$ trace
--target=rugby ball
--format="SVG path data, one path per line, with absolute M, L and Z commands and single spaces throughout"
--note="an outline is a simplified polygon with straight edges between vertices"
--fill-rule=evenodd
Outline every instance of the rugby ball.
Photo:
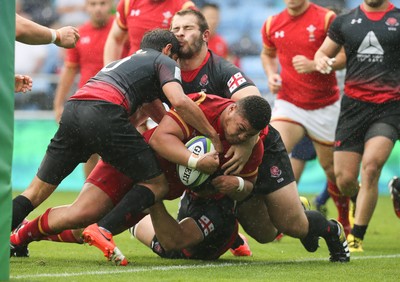
M 196 187 L 200 185 L 208 179 L 210 175 L 201 172 L 195 169 L 185 166 L 181 165 L 177 165 L 177 171 L 181 182 L 186 186 L 190 188 Z M 190 151 L 195 154 L 200 156 L 204 154 L 214 150 L 214 147 L 210 139 L 204 136 L 196 136 L 187 142 L 185 145 L 188 149 Z

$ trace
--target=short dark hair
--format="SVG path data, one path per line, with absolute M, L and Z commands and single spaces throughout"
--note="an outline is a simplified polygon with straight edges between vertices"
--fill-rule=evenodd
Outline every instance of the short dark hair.
M 169 44 L 172 44 L 171 52 L 174 56 L 174 54 L 178 54 L 180 47 L 179 41 L 176 37 L 171 31 L 163 29 L 155 29 L 145 33 L 142 39 L 140 46 L 141 49 L 150 48 L 155 50 L 161 52 L 164 47 Z
M 246 119 L 247 119 L 252 127 L 257 130 L 261 130 L 265 128 L 269 124 L 271 117 L 271 108 L 267 100 L 260 96 L 255 95 L 251 95 L 240 99 L 236 103 L 238 107 L 238 113 L 242 115 Z
M 204 16 L 200 11 L 192 9 L 183 9 L 185 10 L 178 11 L 175 15 L 181 16 L 190 15 L 194 15 L 197 19 L 197 24 L 199 25 L 199 29 L 203 34 L 206 30 L 210 29 L 209 28 L 208 24 Z

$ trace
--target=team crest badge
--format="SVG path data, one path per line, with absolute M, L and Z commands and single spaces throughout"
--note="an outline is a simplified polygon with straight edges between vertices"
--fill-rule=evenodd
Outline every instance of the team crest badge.
M 282 172 L 279 167 L 275 166 L 272 166 L 270 169 L 271 177 L 276 178 L 281 177 L 279 176 L 283 173 Z
M 385 23 L 388 27 L 388 30 L 391 31 L 395 31 L 398 29 L 395 27 L 399 26 L 399 23 L 396 18 L 391 17 L 387 19 Z
M 199 84 L 201 84 L 199 85 L 203 87 L 207 85 L 208 85 L 209 81 L 208 79 L 208 75 L 206 74 L 204 74 L 201 78 Z
M 316 28 L 315 26 L 311 24 L 312 25 L 309 25 L 306 29 L 309 33 L 309 41 L 311 42 L 315 41 L 315 36 L 314 31 L 315 33 Z

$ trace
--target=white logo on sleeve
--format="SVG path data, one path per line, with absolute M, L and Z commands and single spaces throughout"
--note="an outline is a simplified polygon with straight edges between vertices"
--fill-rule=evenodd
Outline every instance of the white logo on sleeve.
M 366 61 L 371 62 L 381 62 L 383 61 L 384 51 L 375 34 L 373 31 L 370 31 L 365 37 L 359 47 L 357 51 L 358 52 L 357 57 L 358 61 L 362 62 Z
M 247 81 L 240 72 L 238 72 L 231 77 L 227 83 L 227 85 L 229 88 L 230 93 L 232 93 L 241 85 Z
M 179 67 L 175 67 L 175 71 L 174 78 L 179 80 L 180 82 L 181 80 L 181 69 Z

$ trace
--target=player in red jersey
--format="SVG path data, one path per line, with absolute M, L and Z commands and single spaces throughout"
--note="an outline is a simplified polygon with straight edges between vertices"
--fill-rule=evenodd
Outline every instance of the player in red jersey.
M 117 7 L 117 16 L 114 22 L 106 42 L 104 49 L 104 63 L 106 64 L 120 58 L 122 53 L 124 43 L 129 39 L 130 49 L 128 53 L 132 54 L 138 50 L 141 39 L 146 32 L 153 29 L 158 28 L 168 29 L 173 16 L 177 11 L 191 7 L 195 7 L 193 2 L 186 0 L 144 0 L 140 1 L 132 0 L 120 0 Z
M 400 10 L 387 0 L 365 0 L 360 6 L 345 14 L 340 16 L 332 23 L 327 37 L 315 56 L 316 67 L 319 71 L 324 72 L 329 69 L 327 62 L 338 53 L 343 46 L 346 52 L 347 60 L 344 95 L 341 104 L 341 110 L 335 137 L 335 144 L 334 161 L 337 183 L 343 193 L 350 196 L 358 193 L 354 225 L 348 238 L 350 251 L 363 251 L 362 244 L 368 225 L 372 217 L 378 198 L 378 183 L 381 171 L 393 148 L 400 135 L 400 71 L 398 67 L 400 63 L 400 51 L 397 47 L 400 40 L 399 26 L 400 20 Z M 360 173 L 361 185 L 357 182 Z
M 133 218 L 134 222 L 144 215 L 139 215 L 131 210 L 132 202 L 121 198 L 127 193 L 131 193 L 134 181 L 117 170 L 107 163 L 100 161 L 89 177 L 78 199 L 71 205 L 47 210 L 43 215 L 20 228 L 13 236 L 12 243 L 16 245 L 23 245 L 35 240 L 47 238 L 57 241 L 63 241 L 78 242 L 81 233 L 75 236 L 69 231 L 56 236 L 47 236 L 51 234 L 56 234 L 66 229 L 83 227 L 97 220 L 114 205 L 118 203 L 118 207 L 124 210 L 125 217 L 113 223 L 119 225 L 121 220 L 125 223 L 126 218 Z M 262 128 L 268 123 L 270 116 L 270 109 L 268 104 L 263 98 L 256 96 L 249 97 L 240 102 L 235 103 L 231 100 L 204 94 L 191 95 L 220 135 L 224 146 L 224 153 L 228 150 L 230 145 L 243 142 L 252 136 L 257 135 Z M 165 199 L 174 199 L 180 196 L 186 188 L 180 181 L 177 175 L 175 162 L 187 166 L 187 160 L 191 154 L 182 143 L 199 134 L 197 130 L 185 123 L 175 111 L 170 111 L 165 121 L 161 122 L 159 130 L 152 130 L 145 134 L 146 139 L 150 139 L 150 143 L 158 153 L 169 161 L 161 159 L 161 167 L 165 173 L 171 188 Z M 251 181 L 247 185 L 247 180 L 254 181 L 257 174 L 257 170 L 262 158 L 262 142 L 258 141 L 251 157 L 240 175 L 244 178 L 244 193 L 252 187 Z M 238 178 L 234 176 L 224 176 L 219 173 L 219 181 L 214 185 L 224 193 L 228 194 L 233 189 L 237 189 Z M 120 256 L 119 250 L 115 246 L 108 250 L 107 257 L 115 259 L 119 263 L 123 262 L 124 258 Z M 197 169 L 203 171 L 207 163 L 199 159 Z M 168 135 L 162 130 L 165 126 L 170 133 L 172 127 L 176 131 Z M 221 158 L 221 163 L 227 162 L 226 158 Z M 177 142 L 181 145 L 170 146 Z M 153 131 L 157 131 L 151 139 Z M 247 195 L 243 194 L 239 200 Z M 91 205 L 91 209 L 86 208 Z M 163 133 L 162 137 L 158 137 Z
M 78 29 L 81 37 L 74 48 L 67 50 L 65 55 L 64 66 L 61 72 L 59 82 L 57 87 L 53 104 L 57 123 L 59 122 L 69 93 L 76 77 L 79 74 L 78 88 L 80 88 L 104 66 L 103 61 L 103 53 L 104 45 L 113 22 L 114 17 L 110 16 L 113 5 L 112 0 L 86 0 L 85 7 L 90 19 Z M 96 153 L 85 163 L 84 168 L 86 178 L 97 162 L 99 157 Z
M 307 0 L 298 0 L 296 1 L 286 1 L 286 8 L 279 14 L 269 17 L 263 25 L 261 32 L 264 45 L 261 55 L 263 66 L 268 78 L 268 82 L 271 92 L 277 94 L 274 106 L 271 124 L 279 131 L 288 152 L 291 153 L 294 146 L 301 141 L 305 135 L 312 139 L 319 161 L 327 176 L 329 193 L 334 201 L 338 211 L 338 220 L 343 224 L 346 234 L 350 233 L 349 210 L 349 197 L 343 196 L 337 188 L 333 168 L 333 142 L 339 111 L 339 91 L 334 71 L 324 75 L 316 71 L 313 59 L 315 53 L 325 38 L 329 25 L 335 17 L 334 12 L 311 3 Z M 342 52 L 333 67 L 342 67 L 344 63 L 344 56 Z

